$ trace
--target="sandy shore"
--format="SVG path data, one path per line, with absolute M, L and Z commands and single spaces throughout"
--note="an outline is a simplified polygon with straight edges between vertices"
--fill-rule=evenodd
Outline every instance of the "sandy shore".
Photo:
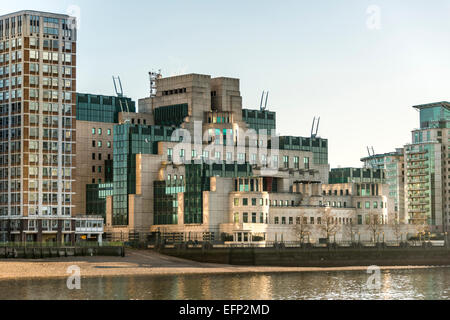
M 234 266 L 203 263 L 186 260 L 173 257 L 164 256 L 152 251 L 127 250 L 126 257 L 78 257 L 51 259 L 31 260 L 0 260 L 0 280 L 13 280 L 48 278 L 64 278 L 68 276 L 67 269 L 73 265 L 80 267 L 82 277 L 108 277 L 134 275 L 159 275 L 204 274 L 250 273 L 308 272 L 341 271 L 362 271 L 367 270 L 367 267 L 344 267 L 322 268 L 277 267 Z M 426 266 L 397 266 L 395 267 L 379 267 L 383 270 L 406 269 L 420 269 L 431 268 Z

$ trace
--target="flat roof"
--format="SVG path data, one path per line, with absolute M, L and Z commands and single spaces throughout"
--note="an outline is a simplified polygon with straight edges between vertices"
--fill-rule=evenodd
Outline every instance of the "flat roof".
M 450 110 L 450 102 L 444 101 L 440 101 L 442 102 L 438 102 L 426 104 L 413 106 L 413 108 L 420 110 L 429 108 L 438 107 L 444 107 Z
M 55 13 L 42 11 L 32 10 L 22 10 L 10 13 L 9 13 L 2 15 L 0 15 L 0 18 L 16 15 L 23 14 L 45 15 L 48 15 L 62 17 L 66 17 L 66 18 L 70 17 L 69 15 L 65 14 Z

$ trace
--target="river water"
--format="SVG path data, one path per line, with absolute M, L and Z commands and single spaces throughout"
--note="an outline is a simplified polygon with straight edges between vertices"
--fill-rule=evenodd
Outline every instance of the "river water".
M 0 281 L 0 299 L 59 300 L 75 299 L 84 300 L 107 300 L 116 299 L 127 300 L 131 299 L 146 300 L 272 300 L 352 300 L 367 299 L 390 300 L 421 299 L 446 300 L 450 299 L 450 267 L 438 267 L 426 269 L 391 270 L 383 270 L 378 278 L 379 282 L 371 282 L 373 287 L 367 286 L 370 275 L 365 271 L 311 272 L 267 274 L 188 275 L 166 276 L 135 276 L 103 278 L 81 278 L 81 290 L 68 290 L 65 279 L 5 281 Z

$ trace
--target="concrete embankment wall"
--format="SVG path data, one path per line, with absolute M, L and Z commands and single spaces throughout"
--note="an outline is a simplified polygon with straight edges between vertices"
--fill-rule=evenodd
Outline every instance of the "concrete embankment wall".
M 431 265 L 450 265 L 450 250 L 445 248 L 373 248 L 355 249 L 351 248 L 335 249 L 312 249 L 290 248 L 281 249 L 269 248 L 216 248 L 212 249 L 190 248 L 186 249 L 172 248 L 164 248 L 159 250 L 160 253 L 167 255 L 201 262 L 236 265 L 303 267 L 333 267 L 356 266 L 365 266 L 376 265 L 380 266 Z
M 125 256 L 125 251 L 124 247 L 116 246 L 114 247 L 40 247 L 0 247 L 0 259 L 29 259 L 52 258 L 62 257 L 79 256 Z

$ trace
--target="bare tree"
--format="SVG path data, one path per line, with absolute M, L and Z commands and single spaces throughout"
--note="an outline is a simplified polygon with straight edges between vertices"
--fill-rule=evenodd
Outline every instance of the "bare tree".
M 373 237 L 373 241 L 375 244 L 376 240 L 376 238 L 377 232 L 378 234 L 382 227 L 381 219 L 380 215 L 378 213 L 370 212 L 368 216 L 368 220 L 367 229 L 372 233 Z
M 398 220 L 394 220 L 389 224 L 398 243 L 400 242 L 402 235 L 402 231 L 404 224 L 399 222 Z
M 329 244 L 330 240 L 330 236 L 335 235 L 339 228 L 335 214 L 332 214 L 331 210 L 332 209 L 328 207 L 326 208 L 325 208 L 323 216 L 321 218 L 321 222 L 319 226 L 319 228 L 326 236 L 327 241 Z
M 300 214 L 297 218 L 296 225 L 294 229 L 295 234 L 297 239 L 303 244 L 305 242 L 305 238 L 309 236 L 310 235 L 311 225 L 308 224 L 304 214 Z

